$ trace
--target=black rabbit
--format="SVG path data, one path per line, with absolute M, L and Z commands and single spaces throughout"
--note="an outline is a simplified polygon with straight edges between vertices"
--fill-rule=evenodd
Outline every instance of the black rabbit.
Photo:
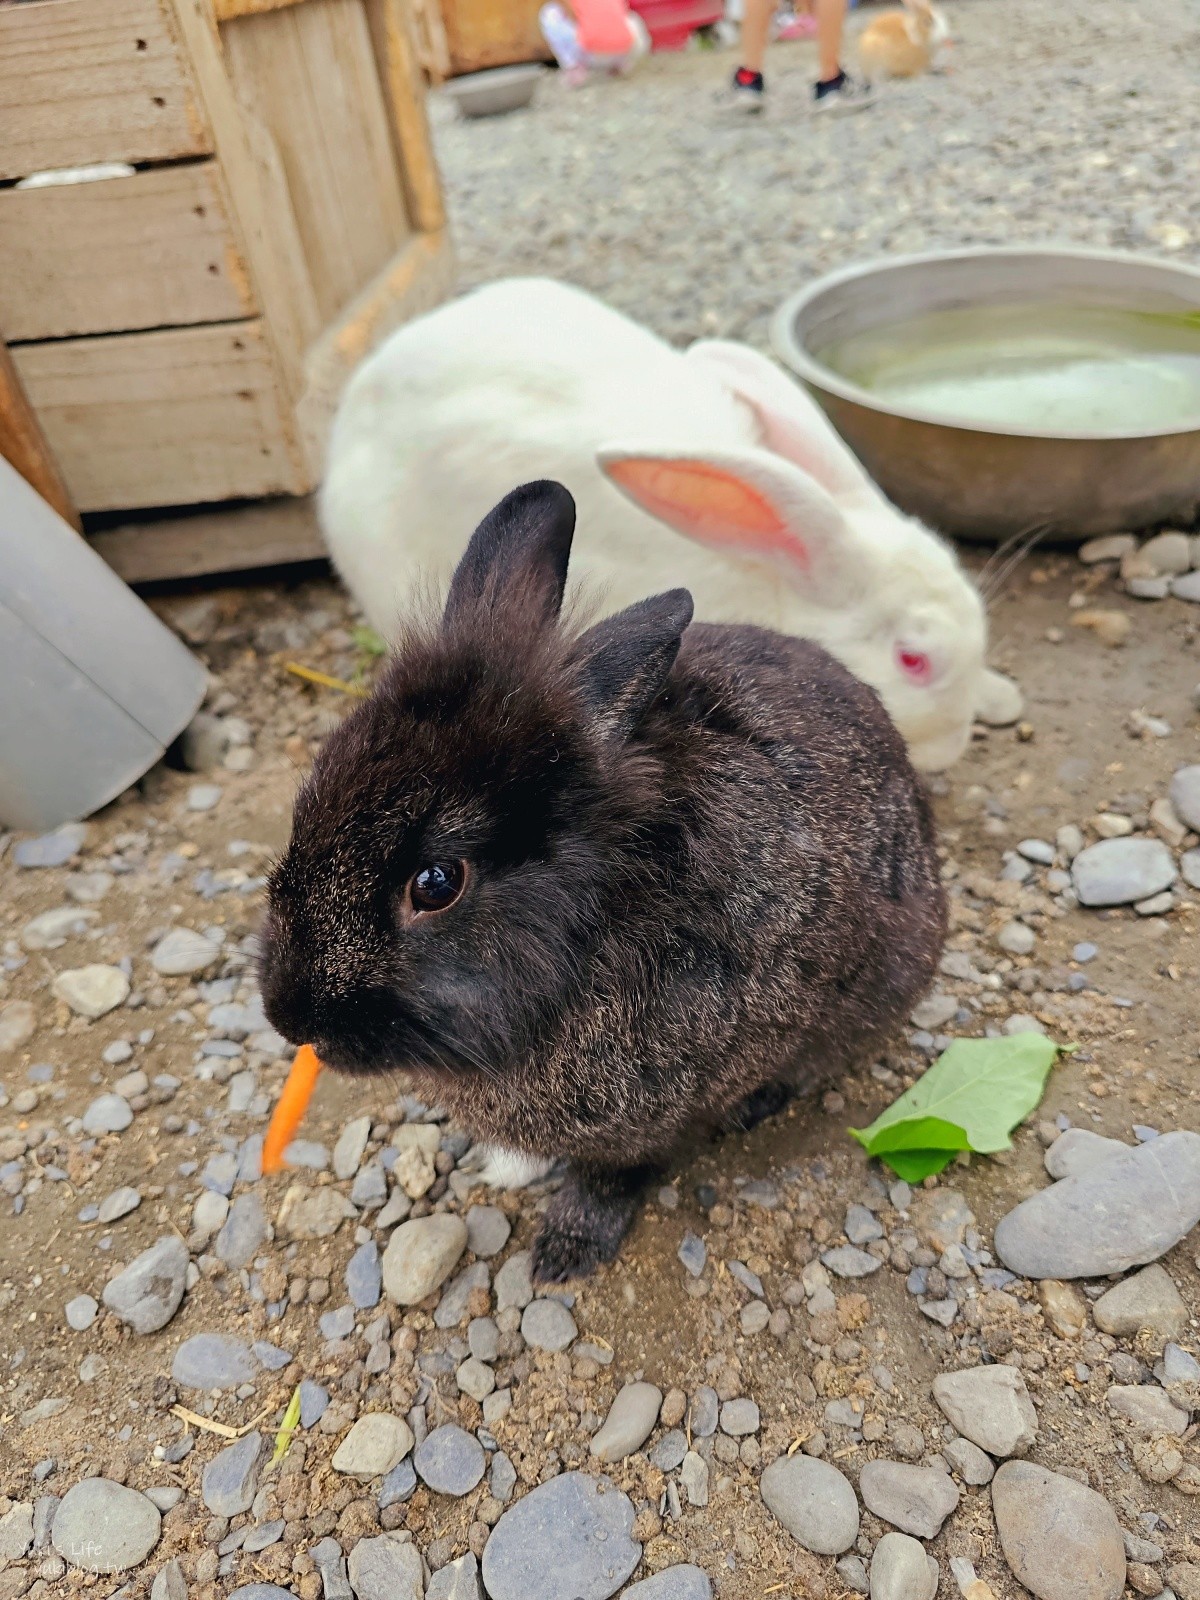
M 281 1033 L 348 1073 L 407 1071 L 418 1093 L 445 1106 L 480 1140 L 569 1164 L 534 1246 L 537 1277 L 558 1282 L 614 1258 L 644 1188 L 692 1129 L 748 1125 L 790 1093 L 875 1050 L 929 985 L 944 941 L 945 911 L 930 811 L 903 744 L 876 695 L 814 644 L 752 626 L 693 625 L 685 589 L 650 598 L 579 632 L 559 621 L 574 524 L 574 502 L 562 486 L 544 481 L 516 489 L 481 522 L 456 570 L 440 624 L 405 634 L 373 694 L 327 738 L 297 799 L 291 841 L 272 877 L 261 968 L 266 1014 Z

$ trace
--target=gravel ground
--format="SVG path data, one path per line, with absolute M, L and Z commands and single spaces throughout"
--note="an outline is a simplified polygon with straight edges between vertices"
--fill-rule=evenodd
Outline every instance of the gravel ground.
M 1195 119 L 1182 114 L 1200 90 L 1200 15 L 1193 0 L 1163 0 L 1132 15 L 1122 0 L 961 0 L 944 7 L 955 39 L 949 73 L 885 86 L 871 112 L 832 120 L 811 117 L 807 100 L 815 56 L 807 44 L 777 46 L 768 61 L 769 113 L 761 119 L 723 120 L 713 110 L 713 93 L 733 68 L 730 52 L 698 52 L 658 60 L 628 81 L 597 81 L 574 93 L 546 80 L 531 111 L 469 124 L 438 107 L 437 135 L 465 285 L 512 273 L 543 272 L 579 283 L 673 340 L 722 335 L 765 345 L 768 319 L 782 298 L 813 275 L 873 256 L 943 247 L 1056 241 L 1197 257 L 1200 236 L 1200 138 Z
M 1200 546 L 1177 540 L 1029 559 L 992 601 L 997 663 L 1021 679 L 1029 722 L 979 734 L 961 765 L 935 786 L 953 925 L 939 983 L 890 1053 L 755 1131 L 691 1150 L 648 1204 L 616 1265 L 565 1293 L 533 1296 L 526 1255 L 547 1190 L 501 1195 L 478 1186 L 467 1139 L 393 1080 L 369 1086 L 323 1078 L 287 1175 L 263 1181 L 258 1151 L 288 1056 L 261 1016 L 253 967 L 264 870 L 285 838 L 295 780 L 348 701 L 286 672 L 288 660 L 364 682 L 374 669 L 344 595 L 327 579 L 158 602 L 213 673 L 207 707 L 174 760 L 84 827 L 39 840 L 0 839 L 0 1600 L 92 1593 L 155 1600 L 481 1600 L 681 1600 L 827 1597 L 1115 1600 L 1124 1592 L 1199 1597 L 1200 1088 L 1194 1011 L 1200 965 L 1200 589 Z M 1165 249 L 1198 220 L 1182 120 L 1188 11 L 1164 4 L 1128 26 L 1116 4 L 1038 8 L 970 0 L 952 13 L 962 41 L 953 77 L 899 88 L 879 110 L 831 127 L 801 123 L 807 51 L 780 50 L 772 120 L 761 127 L 711 125 L 704 96 L 729 57 L 687 56 L 569 98 L 547 83 L 537 113 L 479 127 L 439 125 L 467 280 L 534 266 L 576 278 L 674 335 L 727 331 L 761 339 L 766 311 L 807 271 L 884 247 L 1056 234 Z M 958 1164 L 914 1192 L 869 1161 L 844 1130 L 872 1119 L 954 1036 L 1036 1028 L 1077 1044 L 1009 1153 Z M 803 223 L 774 230 L 798 259 L 770 259 L 763 221 L 795 139 L 868 174 L 855 193 L 826 166 Z M 1099 147 L 1119 174 L 1117 221 L 1100 220 Z M 760 189 L 737 215 L 726 142 Z M 638 136 L 623 149 L 611 137 L 625 106 Z M 300 1412 L 276 1462 L 276 1439 L 294 1395 Z M 689 301 L 697 259 L 709 293 Z

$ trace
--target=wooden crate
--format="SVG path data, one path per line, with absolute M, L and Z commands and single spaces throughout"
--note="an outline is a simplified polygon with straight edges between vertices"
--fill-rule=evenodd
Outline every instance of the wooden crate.
M 453 76 L 516 63 L 550 59 L 550 54 L 540 30 L 538 16 L 542 0 L 439 0 L 446 47 L 447 75 Z
M 428 132 L 409 0 L 35 0 L 0 8 L 0 310 L 0 336 L 76 505 L 84 512 L 201 504 L 277 494 L 303 495 L 316 485 L 332 409 L 351 368 L 392 326 L 443 298 L 452 277 L 443 203 Z M 125 163 L 124 175 L 38 187 L 13 184 L 37 172 Z

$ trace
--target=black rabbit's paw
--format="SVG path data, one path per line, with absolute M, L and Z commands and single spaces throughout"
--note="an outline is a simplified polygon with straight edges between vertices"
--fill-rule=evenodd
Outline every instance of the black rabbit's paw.
M 614 1258 L 619 1241 L 613 1243 L 597 1234 L 554 1225 L 547 1221 L 536 1236 L 533 1247 L 533 1278 L 539 1283 L 558 1283 L 590 1275 L 595 1267 Z

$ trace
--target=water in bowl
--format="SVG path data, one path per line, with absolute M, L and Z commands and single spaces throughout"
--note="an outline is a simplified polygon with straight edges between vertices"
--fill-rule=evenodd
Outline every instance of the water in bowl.
M 827 366 L 897 409 L 929 413 L 970 425 L 1054 434 L 1117 436 L 1200 426 L 1200 313 L 1173 314 L 1028 302 L 942 311 L 875 328 L 813 352 Z

